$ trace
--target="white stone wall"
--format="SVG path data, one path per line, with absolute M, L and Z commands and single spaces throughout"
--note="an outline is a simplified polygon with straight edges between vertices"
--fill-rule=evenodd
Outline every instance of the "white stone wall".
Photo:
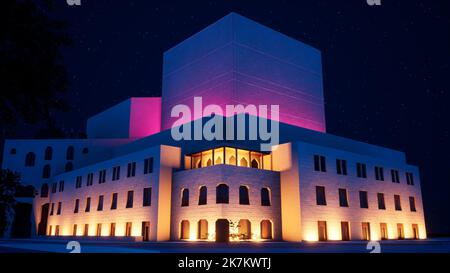
M 254 239 L 260 239 L 260 224 L 261 220 L 267 219 L 272 222 L 272 230 L 274 240 L 281 240 L 281 222 L 279 180 L 279 173 L 271 171 L 226 165 L 217 165 L 198 169 L 175 172 L 173 177 L 172 200 L 172 225 L 171 240 L 180 240 L 180 225 L 182 220 L 188 220 L 190 224 L 190 239 L 196 239 L 198 222 L 201 219 L 206 219 L 208 223 L 209 240 L 214 240 L 215 236 L 215 223 L 217 219 L 227 219 L 237 223 L 241 219 L 248 219 L 251 223 L 251 230 Z M 222 183 L 229 185 L 229 204 L 216 204 L 216 186 Z M 242 184 L 249 188 L 249 199 L 250 205 L 239 205 L 239 188 Z M 271 206 L 261 206 L 261 194 L 260 192 L 262 187 L 269 187 L 271 194 Z M 199 190 L 201 186 L 207 186 L 207 205 L 198 205 L 199 195 Z M 189 206 L 185 207 L 181 207 L 181 192 L 183 188 L 189 188 Z M 230 233 L 234 232 L 230 229 Z
M 132 222 L 132 236 L 141 236 L 142 221 L 150 221 L 150 239 L 156 240 L 158 194 L 157 187 L 159 171 L 160 146 L 102 162 L 51 178 L 54 182 L 65 181 L 64 192 L 51 193 L 51 186 L 48 199 L 37 197 L 35 202 L 36 214 L 40 219 L 40 206 L 46 202 L 55 203 L 54 215 L 48 217 L 47 232 L 52 225 L 52 235 L 54 235 L 56 225 L 60 225 L 60 235 L 71 236 L 73 231 L 73 225 L 77 223 L 77 235 L 83 235 L 84 225 L 89 223 L 89 236 L 95 236 L 98 222 L 102 224 L 102 236 L 108 236 L 110 232 L 110 223 L 116 223 L 116 236 L 124 236 L 126 222 Z M 152 197 L 151 206 L 143 207 L 143 189 L 147 187 L 152 187 Z M 154 157 L 153 173 L 144 174 L 144 158 Z M 127 166 L 128 162 L 136 162 L 136 177 L 127 177 Z M 127 194 L 130 190 L 134 190 L 134 197 L 133 208 L 126 208 Z M 113 166 L 120 166 L 120 179 L 112 182 L 112 170 Z M 106 183 L 98 184 L 99 170 L 107 169 Z M 111 210 L 112 193 L 118 193 L 117 210 Z M 86 186 L 87 175 L 90 171 L 94 173 L 93 186 Z M 82 188 L 74 188 L 77 175 L 83 175 Z M 97 211 L 98 199 L 100 195 L 104 195 L 103 211 Z M 85 212 L 86 202 L 87 197 L 91 197 L 91 207 L 90 212 Z M 74 214 L 75 200 L 80 199 L 79 212 Z M 58 202 L 62 202 L 62 215 L 56 215 Z M 39 223 L 39 219 L 35 222 Z
M 386 158 L 376 158 L 305 143 L 298 143 L 294 149 L 298 149 L 299 161 L 299 168 L 302 232 L 302 240 L 317 240 L 318 232 L 317 221 L 327 221 L 328 240 L 341 240 L 341 221 L 348 221 L 350 225 L 351 240 L 362 239 L 362 222 L 370 222 L 371 236 L 374 241 L 380 239 L 380 223 L 387 223 L 389 239 L 397 239 L 397 223 L 403 223 L 405 238 L 413 238 L 412 224 L 418 224 L 420 238 L 426 238 L 426 233 L 421 193 L 419 172 L 417 167 L 409 165 L 404 162 L 392 161 Z M 314 172 L 313 154 L 326 156 L 326 164 L 327 172 Z M 325 186 L 327 206 L 316 206 L 316 186 Z M 338 175 L 336 171 L 336 158 L 347 160 L 347 175 Z M 349 207 L 340 207 L 338 189 L 347 188 Z M 356 162 L 366 163 L 367 178 L 357 178 Z M 367 191 L 369 207 L 368 209 L 360 208 L 359 191 Z M 384 181 L 375 181 L 374 166 L 382 166 L 384 171 Z M 384 193 L 386 210 L 378 209 L 377 193 Z M 391 181 L 391 169 L 399 170 L 400 184 Z M 396 211 L 394 205 L 394 194 L 400 195 L 402 210 Z M 405 172 L 412 172 L 414 177 L 414 186 L 407 185 Z M 414 196 L 416 205 L 416 212 L 410 212 L 409 196 Z

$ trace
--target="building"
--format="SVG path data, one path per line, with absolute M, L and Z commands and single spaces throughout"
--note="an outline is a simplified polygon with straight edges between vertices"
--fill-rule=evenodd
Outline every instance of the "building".
M 320 51 L 236 14 L 232 13 L 164 53 L 162 98 L 131 98 L 87 120 L 87 139 L 9 140 L 5 142 L 3 167 L 20 172 L 24 183 L 34 185 L 39 191 L 33 201 L 34 234 L 38 236 L 83 236 L 126 237 L 155 241 L 178 240 L 276 240 L 299 241 L 334 240 L 373 240 L 406 238 L 425 239 L 426 233 L 418 168 L 407 164 L 404 153 L 326 133 Z M 224 138 L 176 141 L 170 133 L 175 121 L 171 114 L 174 107 L 181 104 L 195 108 L 194 97 L 202 97 L 203 105 L 215 104 L 222 107 L 239 104 L 279 105 L 279 112 L 269 111 L 271 115 L 279 114 L 279 140 L 269 151 L 261 149 L 262 140 L 228 140 Z M 247 128 L 252 116 L 245 112 L 219 116 L 224 122 L 245 117 Z M 195 126 L 195 120 L 203 124 L 211 118 L 193 115 L 187 124 Z

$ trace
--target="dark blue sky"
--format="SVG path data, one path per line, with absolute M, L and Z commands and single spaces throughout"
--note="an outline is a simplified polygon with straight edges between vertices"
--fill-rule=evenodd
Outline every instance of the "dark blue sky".
M 60 0 L 53 15 L 69 22 L 71 35 L 74 41 L 74 45 L 64 51 L 71 82 L 69 97 L 73 110 L 66 114 L 58 114 L 58 120 L 67 131 L 84 131 L 85 119 L 131 96 L 158 96 L 161 92 L 162 53 L 171 47 L 232 11 L 240 14 L 322 50 L 327 124 L 327 132 L 407 152 L 408 163 L 420 166 L 426 216 L 430 232 L 450 232 L 450 174 L 448 170 L 449 134 L 450 121 L 448 115 L 450 63 L 450 22 L 448 1 L 419 0 L 382 0 L 382 6 L 376 7 L 367 5 L 366 0 L 292 1 L 193 1 L 131 1 L 81 0 L 82 6 L 69 6 Z

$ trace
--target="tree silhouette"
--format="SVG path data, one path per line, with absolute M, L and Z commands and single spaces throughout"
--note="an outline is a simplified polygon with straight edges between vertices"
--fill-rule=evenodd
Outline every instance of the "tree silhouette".
M 20 177 L 18 173 L 7 170 L 0 170 L 0 236 L 9 237 L 11 232 L 12 225 L 15 217 L 16 193 L 21 186 L 19 182 L 20 181 Z
M 45 126 L 52 123 L 51 112 L 55 110 L 68 111 L 70 107 L 63 97 L 68 85 L 68 80 L 61 52 L 62 47 L 70 45 L 71 41 L 66 31 L 68 26 L 63 22 L 52 19 L 46 14 L 51 10 L 53 1 L 21 0 L 2 0 L 0 6 L 0 111 L 0 137 L 3 138 L 14 134 L 19 123 L 35 124 L 42 121 L 46 121 Z

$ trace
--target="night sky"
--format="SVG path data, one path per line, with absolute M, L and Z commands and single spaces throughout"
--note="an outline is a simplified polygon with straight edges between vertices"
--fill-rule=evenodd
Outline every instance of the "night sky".
M 292 1 L 163 1 L 131 1 L 81 0 L 82 6 L 69 6 L 61 0 L 51 15 L 70 22 L 70 32 L 74 42 L 73 46 L 63 51 L 71 82 L 68 97 L 73 110 L 65 114 L 56 114 L 60 125 L 68 132 L 84 131 L 85 119 L 131 96 L 159 96 L 161 91 L 162 53 L 188 37 L 233 11 L 317 48 L 322 52 L 327 125 L 327 131 L 334 134 L 406 152 L 409 163 L 420 166 L 425 210 L 429 232 L 450 234 L 450 172 L 448 168 L 449 136 L 449 120 L 447 107 L 450 89 L 450 30 L 449 1 L 382 0 L 382 5 L 377 7 L 367 5 L 366 0 Z

